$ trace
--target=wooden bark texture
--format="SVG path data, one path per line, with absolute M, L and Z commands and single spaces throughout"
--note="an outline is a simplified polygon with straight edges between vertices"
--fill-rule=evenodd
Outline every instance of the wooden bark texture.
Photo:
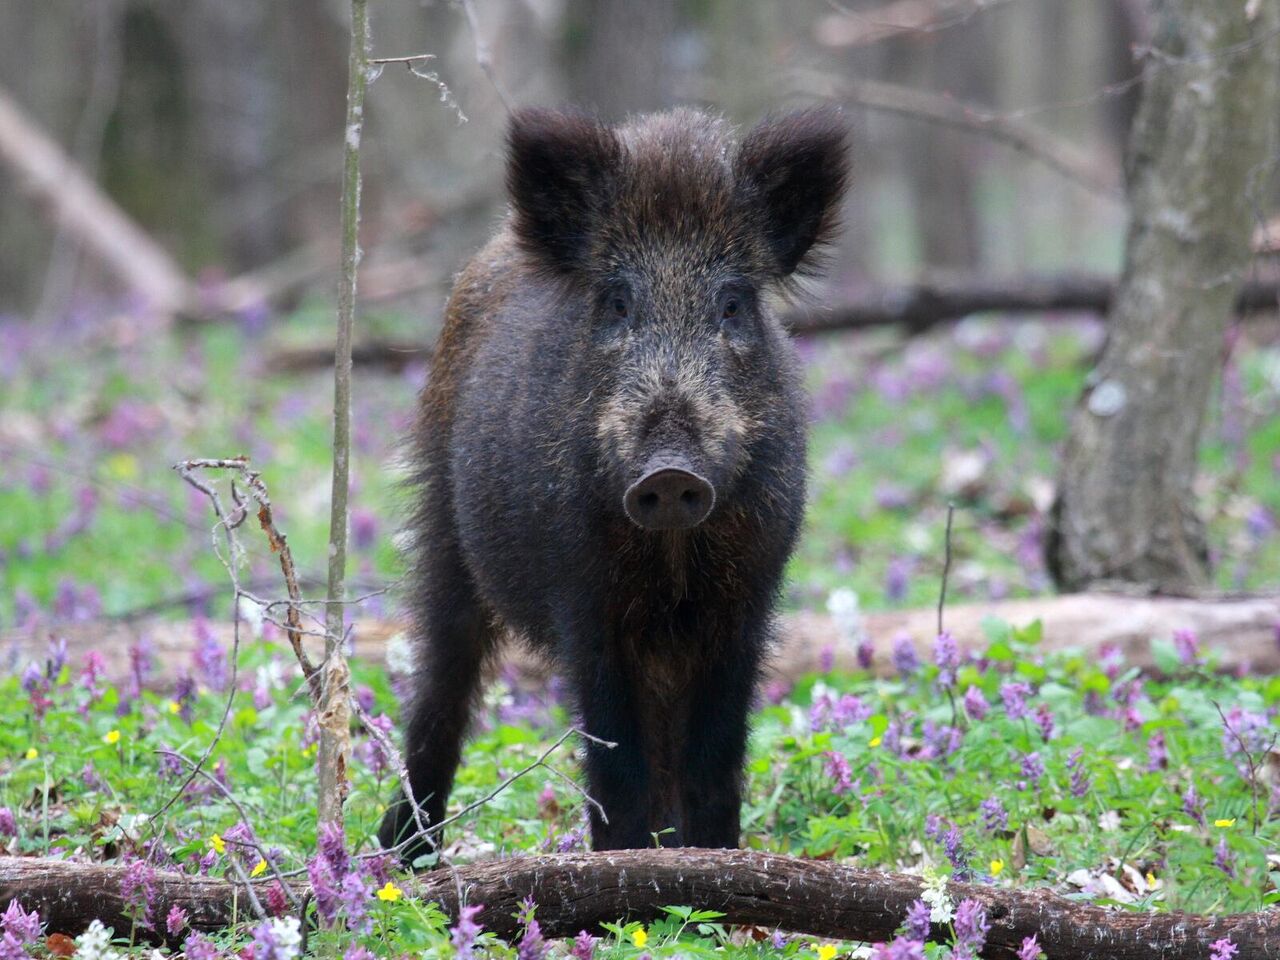
M 664 916 L 663 906 L 682 906 L 721 911 L 727 923 L 773 928 L 831 938 L 873 941 L 890 940 L 922 890 L 921 878 L 751 851 L 676 849 L 533 856 L 486 862 L 424 875 L 405 885 L 407 894 L 439 902 L 450 917 L 457 917 L 459 887 L 467 903 L 484 905 L 477 920 L 505 938 L 517 933 L 521 900 L 532 897 L 544 936 L 572 937 L 582 930 L 600 934 L 599 923 L 627 919 L 648 922 Z M 996 886 L 951 883 L 946 890 L 955 904 L 969 897 L 982 903 L 991 925 L 984 957 L 1012 958 L 1025 937 L 1035 935 L 1047 956 L 1088 960 L 1204 960 L 1211 942 L 1230 937 L 1242 958 L 1280 958 L 1280 911 L 1217 917 L 1111 911 L 1064 898 L 1046 889 L 1020 890 Z M 0 858 L 0 903 L 16 897 L 27 909 L 39 909 L 50 931 L 76 933 L 95 917 L 120 931 L 131 925 L 119 887 L 126 868 L 30 858 Z M 192 929 L 213 930 L 244 914 L 244 893 L 225 881 L 166 873 L 157 874 L 155 912 L 162 917 L 173 904 L 189 911 Z M 934 938 L 946 938 L 941 925 L 934 927 Z
M 1268 163 L 1280 109 L 1276 34 L 1280 31 L 1280 3 L 1225 3 L 1220 0 L 1167 0 L 1157 6 L 1157 23 L 1128 158 L 1131 215 L 1123 272 L 1109 318 L 1107 344 L 1076 409 L 1064 453 L 1048 547 L 1051 572 L 1061 587 L 1075 591 L 1103 581 L 1125 581 L 1177 593 L 1204 587 L 1209 581 L 1209 557 L 1193 491 L 1201 427 L 1214 379 L 1221 367 L 1225 329 L 1250 257 L 1250 238 L 1259 201 L 1257 175 Z

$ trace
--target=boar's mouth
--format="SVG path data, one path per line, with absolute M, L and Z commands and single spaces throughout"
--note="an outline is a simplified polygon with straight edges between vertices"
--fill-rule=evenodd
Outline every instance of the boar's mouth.
M 696 471 L 688 458 L 680 454 L 667 451 L 651 457 L 641 472 L 641 476 L 628 487 L 623 498 L 623 507 L 628 518 L 640 528 L 652 531 L 689 530 L 701 524 L 712 512 L 716 501 L 716 490 L 712 483 Z

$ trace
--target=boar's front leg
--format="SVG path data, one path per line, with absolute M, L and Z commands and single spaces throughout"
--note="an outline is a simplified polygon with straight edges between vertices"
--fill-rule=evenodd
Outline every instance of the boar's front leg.
M 641 711 L 635 692 L 631 673 L 618 658 L 599 650 L 575 658 L 579 665 L 575 681 L 578 705 L 584 730 L 592 736 L 617 745 L 610 747 L 591 741 L 587 741 L 585 763 L 588 793 L 604 810 L 604 817 L 594 805 L 589 805 L 592 848 L 596 850 L 645 848 L 653 845 L 649 812 L 651 804 L 652 775 L 645 755 Z
M 749 730 L 748 719 L 756 684 L 766 631 L 762 625 L 748 625 L 735 637 L 727 638 L 716 656 L 702 663 L 690 689 L 690 710 L 682 780 L 686 830 L 685 845 L 709 848 L 736 848 L 739 844 L 743 773 Z

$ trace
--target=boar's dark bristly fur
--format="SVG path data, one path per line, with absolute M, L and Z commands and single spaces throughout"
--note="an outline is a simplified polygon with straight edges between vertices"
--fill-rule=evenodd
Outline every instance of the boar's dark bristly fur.
M 724 120 L 689 110 L 642 116 L 615 128 L 576 114 L 526 108 L 512 118 L 508 147 L 510 215 L 457 279 L 422 404 L 415 449 L 412 602 L 420 665 L 405 736 L 409 780 L 427 823 L 441 822 L 484 664 L 508 631 L 545 653 L 568 683 L 583 729 L 617 747 L 586 746 L 586 789 L 605 811 L 590 810 L 595 848 L 648 847 L 657 832 L 665 845 L 736 846 L 748 712 L 771 633 L 774 606 L 804 512 L 806 409 L 795 352 L 770 305 L 774 293 L 811 267 L 833 231 L 847 166 L 843 124 L 832 110 L 810 110 L 764 120 L 739 141 Z M 402 798 L 387 812 L 380 838 L 410 861 L 429 850 Z

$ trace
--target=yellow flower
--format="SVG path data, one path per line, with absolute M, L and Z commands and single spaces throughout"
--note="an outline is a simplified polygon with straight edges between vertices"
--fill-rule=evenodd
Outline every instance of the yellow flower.
M 103 736 L 103 741 L 111 746 L 119 743 L 121 736 L 119 730 L 113 729 Z
M 1149 888 L 1155 888 L 1157 885 L 1157 879 L 1153 872 L 1148 871 L 1145 879 Z
M 830 944 L 825 944 L 818 947 L 816 953 L 819 960 L 832 960 L 836 956 L 837 950 L 835 946 Z
M 869 741 L 869 745 L 872 749 L 880 746 L 882 742 L 882 737 L 876 736 Z M 823 960 L 828 960 L 828 958 L 823 958 Z M 826 947 L 822 947 L 821 949 L 826 949 Z M 834 951 L 834 947 L 830 949 Z
M 378 899 L 388 902 L 394 902 L 401 898 L 404 892 L 388 879 L 383 887 L 376 892 Z
M 648 938 L 646 931 L 642 928 L 639 928 L 631 933 L 631 939 L 634 945 L 639 948 L 643 948 L 647 942 Z
M 181 704 L 176 700 L 170 700 L 168 703 L 168 710 L 170 714 L 178 714 L 181 710 Z
M 221 855 L 225 853 L 225 843 L 223 839 L 219 834 L 215 833 L 209 838 L 209 844 L 212 850 L 218 854 Z
M 1220 828 L 1228 828 L 1233 826 L 1236 822 L 1236 818 L 1230 818 L 1228 819 L 1216 819 L 1214 822 L 1214 826 Z
M 266 870 L 267 864 L 265 859 L 260 859 L 251 870 L 250 875 L 252 877 L 258 877 Z
M 1004 867 L 1004 861 L 1000 859 L 992 859 L 989 865 L 991 873 L 993 877 L 998 876 L 1002 871 Z
M 39 751 L 34 747 L 29 747 L 25 753 L 25 758 L 28 760 L 36 760 L 39 756 Z

